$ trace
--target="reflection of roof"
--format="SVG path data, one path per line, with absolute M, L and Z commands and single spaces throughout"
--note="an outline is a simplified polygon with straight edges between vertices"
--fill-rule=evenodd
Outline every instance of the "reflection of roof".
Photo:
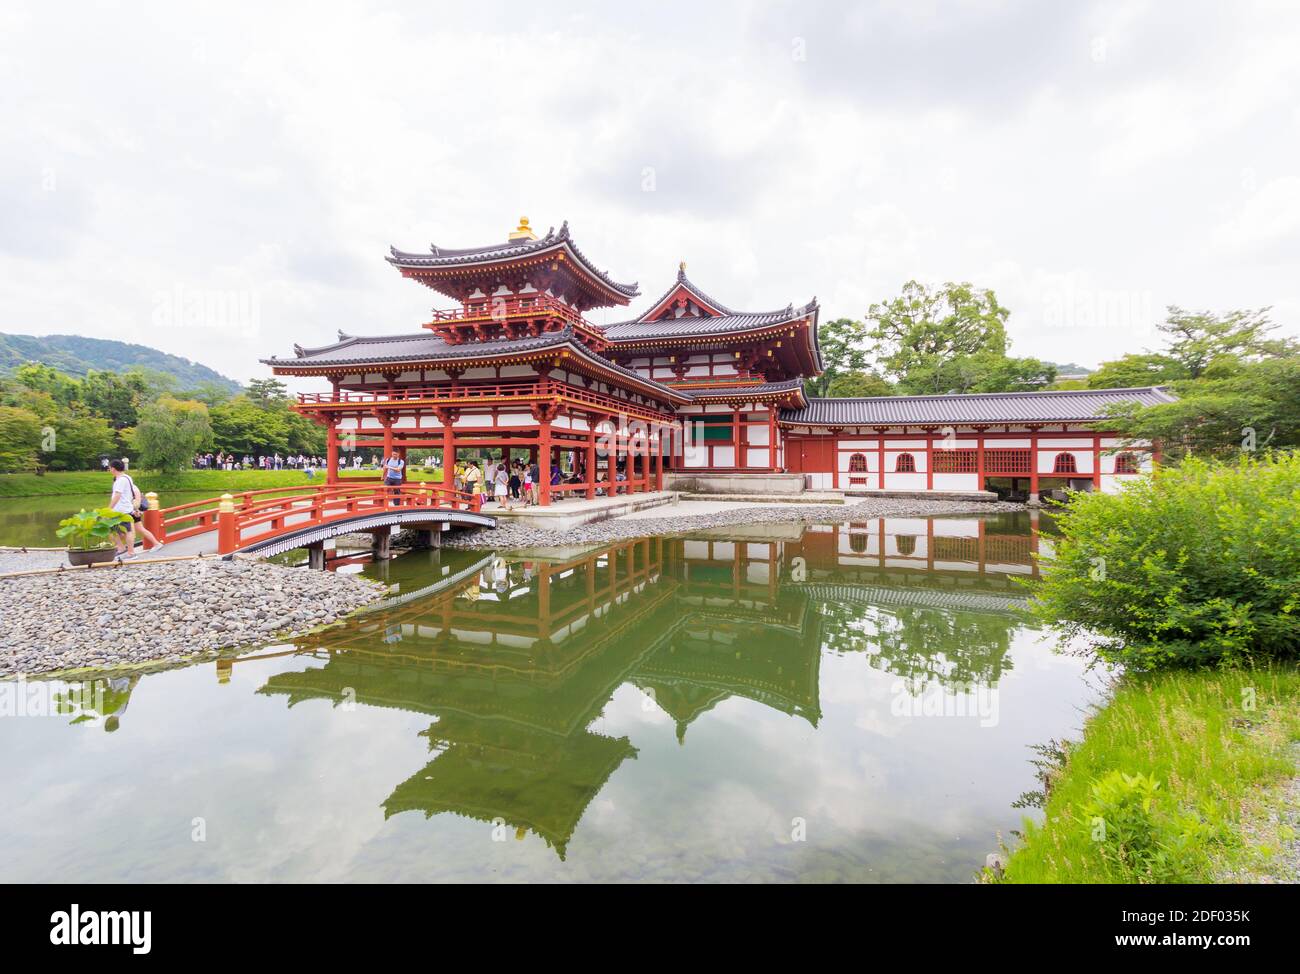
M 939 589 L 827 583 L 789 583 L 787 587 L 793 588 L 818 601 L 872 605 L 904 605 L 996 613 L 1023 612 L 1028 608 L 1028 596 L 989 594 L 965 591 L 950 591 Z
M 772 638 L 775 628 L 765 623 L 720 618 L 715 614 L 681 606 L 682 617 L 657 640 L 655 652 L 638 665 L 632 677 L 677 724 L 678 739 L 682 739 L 687 725 L 717 704 L 731 697 L 749 699 L 779 712 L 801 717 L 816 727 L 821 717 L 819 686 L 821 637 L 819 616 L 804 617 L 809 627 L 790 631 L 788 638 Z M 743 645 L 746 651 L 738 654 L 736 646 Z M 714 639 L 719 634 L 730 638 Z
M 1149 406 L 1176 401 L 1162 386 L 1126 389 L 1078 390 L 858 398 L 813 398 L 805 409 L 781 411 L 782 423 L 809 425 L 915 425 L 929 423 L 1005 422 L 1010 423 L 1082 421 L 1096 419 L 1109 405 L 1127 403 Z
M 383 804 L 386 819 L 403 811 L 422 811 L 427 818 L 445 811 L 491 823 L 499 818 L 511 826 L 533 830 L 564 859 L 566 846 L 588 805 L 618 766 L 637 752 L 626 737 L 616 739 L 584 731 L 562 739 L 533 735 L 507 727 L 484 727 L 473 720 L 462 726 L 450 719 L 438 722 L 425 732 L 434 746 L 441 744 L 447 748 L 425 767 L 397 786 Z
M 614 281 L 606 272 L 596 269 L 577 247 L 571 238 L 567 220 L 557 233 L 552 227 L 545 236 L 535 239 L 516 239 L 477 247 L 453 249 L 431 245 L 429 253 L 406 252 L 391 248 L 387 260 L 394 266 L 413 269 L 463 267 L 471 270 L 475 265 L 485 265 L 518 258 L 537 256 L 552 250 L 565 250 L 588 275 L 628 298 L 635 297 L 640 293 L 636 284 L 622 284 Z

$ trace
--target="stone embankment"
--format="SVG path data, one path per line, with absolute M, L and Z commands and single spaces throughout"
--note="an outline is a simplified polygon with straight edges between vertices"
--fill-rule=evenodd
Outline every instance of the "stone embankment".
M 924 517 L 946 515 L 994 514 L 1026 510 L 1023 504 L 1002 502 L 965 502 L 904 498 L 871 498 L 857 502 L 831 505 L 800 504 L 761 506 L 740 506 L 705 514 L 683 514 L 670 505 L 657 509 L 663 516 L 644 516 L 608 519 L 557 531 L 521 526 L 504 519 L 493 529 L 449 533 L 442 542 L 447 546 L 476 549 L 504 549 L 599 544 L 641 537 L 677 534 L 722 527 L 768 523 L 834 523 L 857 522 L 878 517 Z M 493 513 L 489 506 L 483 513 Z
M 132 666 L 212 655 L 224 649 L 265 644 L 337 622 L 352 611 L 384 595 L 386 586 L 351 575 L 289 568 L 253 560 L 226 561 L 215 559 L 126 566 L 0 578 L 0 677 L 94 667 Z

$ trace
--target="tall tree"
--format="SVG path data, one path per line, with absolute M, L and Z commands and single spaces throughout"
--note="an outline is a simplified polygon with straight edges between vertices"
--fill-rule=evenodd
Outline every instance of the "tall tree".
M 245 395 L 260 408 L 286 405 L 290 400 L 286 385 L 278 379 L 268 378 L 251 380 L 248 384 Z
M 41 446 L 42 426 L 40 417 L 28 410 L 11 406 L 0 406 L 0 472 L 30 471 L 35 465 L 37 452 Z
M 1215 361 L 1225 358 L 1253 361 L 1297 354 L 1300 348 L 1293 339 L 1269 337 L 1278 327 L 1268 319 L 1269 308 L 1230 311 L 1223 314 L 1215 314 L 1208 311 L 1188 312 L 1177 306 L 1169 306 L 1167 320 L 1156 327 L 1167 336 L 1167 355 L 1181 365 L 1190 379 L 1200 378 Z
M 805 389 L 808 395 L 818 397 L 832 395 L 829 390 L 839 376 L 865 370 L 868 364 L 866 327 L 862 322 L 846 318 L 839 318 L 818 327 L 818 343 L 824 370 L 820 376 L 805 380 Z
M 1033 358 L 1009 358 L 1006 322 L 1010 313 L 989 289 L 977 288 L 968 283 L 946 283 L 938 289 L 910 280 L 897 298 L 870 306 L 867 317 L 875 324 L 869 331 L 872 353 L 887 378 L 895 379 L 903 392 L 911 394 L 1012 391 L 1042 388 L 1055 380 L 1056 367 Z
M 179 400 L 165 396 L 140 408 L 139 421 L 134 431 L 133 444 L 143 466 L 166 471 L 175 471 L 187 466 L 196 452 L 211 441 L 212 433 L 207 406 L 194 400 Z

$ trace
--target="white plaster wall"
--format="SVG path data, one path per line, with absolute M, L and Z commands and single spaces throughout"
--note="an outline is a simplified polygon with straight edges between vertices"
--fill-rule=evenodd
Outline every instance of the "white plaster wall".
M 735 454 L 733 446 L 715 446 L 713 450 L 713 461 L 715 466 L 722 467 L 727 467 L 735 465 Z
M 978 475 L 963 473 L 936 473 L 933 478 L 933 487 L 937 490 L 978 490 Z
M 748 448 L 746 452 L 746 462 L 748 466 L 767 468 L 770 462 L 770 454 L 768 448 L 764 447 L 762 448 Z
M 927 481 L 925 473 L 901 473 L 885 472 L 885 489 L 896 490 L 925 490 Z
M 1050 439 L 1042 438 L 1037 442 L 1040 449 L 1055 448 L 1058 452 L 1062 449 L 1069 448 L 1086 449 L 1091 451 L 1093 438 L 1063 437 Z

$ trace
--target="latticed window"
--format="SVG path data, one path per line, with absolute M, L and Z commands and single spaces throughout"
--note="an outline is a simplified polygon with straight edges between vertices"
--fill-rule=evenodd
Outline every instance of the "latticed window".
M 856 473 L 867 472 L 868 469 L 866 456 L 861 453 L 855 453 L 851 455 L 849 462 L 849 472 Z
M 1125 452 L 1117 455 L 1115 462 L 1115 474 L 1135 474 L 1139 473 L 1140 469 L 1137 457 L 1134 454 Z
M 896 548 L 899 554 L 903 556 L 911 556 L 915 553 L 916 545 L 916 537 L 911 535 L 899 535 L 895 537 Z
M 915 457 L 910 453 L 902 453 L 897 456 L 896 463 L 895 472 L 904 473 L 902 472 L 912 473 L 916 472 Z
M 978 462 L 977 451 L 973 449 L 942 449 L 932 454 L 934 473 L 975 473 L 978 469 Z
M 1053 471 L 1057 474 L 1072 474 L 1077 473 L 1077 467 L 1074 453 L 1062 452 L 1055 457 Z
M 1016 448 L 993 448 L 985 450 L 984 463 L 985 473 L 990 475 L 1031 473 L 1031 450 Z

